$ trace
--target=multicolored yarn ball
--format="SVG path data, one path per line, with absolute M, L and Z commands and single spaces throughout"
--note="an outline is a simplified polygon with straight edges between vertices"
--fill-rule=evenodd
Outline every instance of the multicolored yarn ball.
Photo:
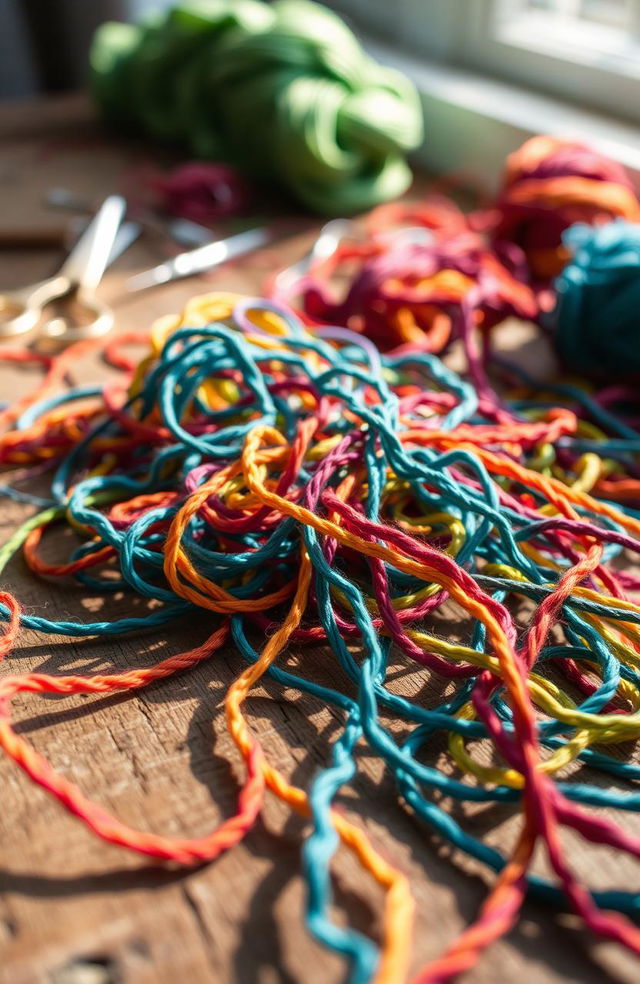
M 624 857 L 640 857 L 640 840 L 613 820 L 612 811 L 640 809 L 640 768 L 629 759 L 629 745 L 640 738 L 640 605 L 630 597 L 640 591 L 640 577 L 615 562 L 622 550 L 640 554 L 640 520 L 628 497 L 640 495 L 638 422 L 624 415 L 629 395 L 622 389 L 592 396 L 577 387 L 551 385 L 542 393 L 498 361 L 505 380 L 516 379 L 517 391 L 479 390 L 416 345 L 385 356 L 365 337 L 329 324 L 310 330 L 286 307 L 257 298 L 217 293 L 193 299 L 181 315 L 163 318 L 147 333 L 80 343 L 54 358 L 19 349 L 0 352 L 1 358 L 40 362 L 46 374 L 35 391 L 1 413 L 0 461 L 19 467 L 9 494 L 20 497 L 22 483 L 48 472 L 49 500 L 26 499 L 37 510 L 0 550 L 0 570 L 21 550 L 35 577 L 74 577 L 81 590 L 123 591 L 154 603 L 146 615 L 96 621 L 58 621 L 24 610 L 7 590 L 0 595 L 0 653 L 8 662 L 0 681 L 0 748 L 98 837 L 143 856 L 189 865 L 213 859 L 248 835 L 269 794 L 309 820 L 299 859 L 307 883 L 306 916 L 310 933 L 349 963 L 351 984 L 402 984 L 410 963 L 414 904 L 409 878 L 394 864 L 392 843 L 381 854 L 357 818 L 335 807 L 336 795 L 356 777 L 361 749 L 383 761 L 404 811 L 497 874 L 474 923 L 413 979 L 421 984 L 439 984 L 469 969 L 487 946 L 514 925 L 527 892 L 576 912 L 591 933 L 640 954 L 639 894 L 624 878 L 616 888 L 591 889 L 567 858 L 563 831 Z M 133 829 L 104 810 L 61 774 L 12 726 L 11 702 L 15 695 L 132 692 L 207 660 L 215 676 L 217 651 L 232 644 L 247 663 L 224 698 L 227 724 L 245 771 L 235 814 L 203 837 L 181 837 Z M 10 657 L 22 625 L 46 635 L 103 636 L 156 628 L 204 610 L 211 633 L 203 645 L 147 666 L 109 674 L 92 672 L 93 654 L 72 675 L 27 671 Z M 331 709 L 342 726 L 308 788 L 295 787 L 270 759 L 244 712 L 244 700 L 267 673 L 284 702 L 293 691 Z M 368 935 L 332 916 L 331 861 L 341 842 L 384 891 L 380 934 Z M 487 823 L 493 803 L 520 818 L 513 846 L 492 846 L 475 835 L 448 802 L 483 804 Z M 86 352 L 99 347 L 124 378 L 103 386 L 66 388 L 68 369 Z M 429 618 L 454 600 L 470 626 L 462 642 L 449 641 L 431 630 Z M 54 524 L 66 524 L 73 540 L 69 555 L 52 564 L 40 555 L 40 542 Z M 400 667 L 439 683 L 401 695 L 396 682 Z M 550 880 L 531 870 L 538 850 L 547 858 Z M 287 646 L 304 642 L 305 658 L 289 664 Z M 131 341 L 148 345 L 142 362 L 126 351 Z M 317 661 L 336 662 L 330 688 Z M 467 302 L 471 318 L 482 295 L 469 292 Z M 526 602 L 526 628 L 514 612 Z
M 270 6 L 258 0 L 184 0 L 162 15 L 155 14 L 138 26 L 107 23 L 96 34 L 90 56 L 95 97 L 107 120 L 140 130 L 156 138 L 184 143 L 198 157 L 229 161 L 253 178 L 278 184 L 306 206 L 323 213 L 352 213 L 402 194 L 412 179 L 404 156 L 422 140 L 422 113 L 416 90 L 403 75 L 373 62 L 338 16 L 310 0 L 278 0 Z
M 640 375 L 640 226 L 619 220 L 595 228 L 585 225 L 576 225 L 566 231 L 562 239 L 572 257 L 555 282 L 556 306 L 551 315 L 557 349 L 567 368 L 574 372 L 589 376 L 608 377 L 615 380 Z
M 529 140 L 518 150 L 508 157 L 500 191 L 495 205 L 497 219 L 493 234 L 495 240 L 507 240 L 520 246 L 526 254 L 534 277 L 547 281 L 559 274 L 569 255 L 562 243 L 562 233 L 571 225 L 581 222 L 599 224 L 618 217 L 631 221 L 640 221 L 640 204 L 629 177 L 622 166 L 584 145 L 548 136 L 538 136 Z

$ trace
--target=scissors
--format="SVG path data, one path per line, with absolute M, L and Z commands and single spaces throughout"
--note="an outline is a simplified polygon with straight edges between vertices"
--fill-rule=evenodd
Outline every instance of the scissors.
M 154 267 L 134 275 L 126 281 L 125 288 L 130 293 L 135 293 L 179 279 L 195 275 L 251 252 L 273 241 L 276 232 L 270 227 L 257 227 L 236 234 L 224 239 L 211 242 L 189 251 L 181 253 Z
M 112 195 L 105 202 L 70 254 L 59 273 L 50 279 L 16 291 L 0 294 L 0 337 L 15 336 L 31 330 L 40 322 L 45 307 L 53 302 L 76 298 L 85 315 L 85 319 L 74 324 L 66 317 L 53 317 L 41 326 L 40 333 L 47 338 L 70 342 L 80 339 L 101 336 L 110 330 L 114 321 L 113 311 L 95 296 L 95 290 L 107 266 L 130 242 L 136 231 L 128 232 L 126 223 L 120 225 L 126 206 L 124 199 Z M 124 285 L 128 293 L 133 293 L 196 274 L 257 249 L 273 240 L 275 233 L 271 228 L 255 228 L 180 254 L 157 266 L 131 277 Z M 119 246 L 118 239 L 128 240 Z
M 0 337 L 18 336 L 30 331 L 40 324 L 40 335 L 46 338 L 68 341 L 101 336 L 110 330 L 114 321 L 113 311 L 95 295 L 95 290 L 103 275 L 110 258 L 126 208 L 126 202 L 122 197 L 114 195 L 106 199 L 72 250 L 58 273 L 50 278 L 17 290 L 0 294 Z M 66 302 L 73 305 L 74 316 L 57 314 L 43 322 L 43 315 L 48 305 L 62 305 Z

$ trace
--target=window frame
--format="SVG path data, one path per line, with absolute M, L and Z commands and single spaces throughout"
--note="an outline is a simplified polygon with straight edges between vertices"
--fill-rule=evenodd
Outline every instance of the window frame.
M 546 33 L 544 29 L 556 15 L 543 12 L 526 13 L 509 28 L 499 26 L 506 5 L 517 0 L 393 0 L 328 0 L 329 4 L 351 20 L 356 27 L 375 33 L 387 42 L 452 66 L 479 71 L 538 92 L 568 100 L 628 122 L 640 123 L 640 3 L 638 7 L 636 35 L 632 40 L 623 29 L 571 24 L 571 36 L 559 39 Z M 587 42 L 597 30 L 599 41 L 607 41 L 600 52 Z
M 470 67 L 494 73 L 506 79 L 542 92 L 564 98 L 632 122 L 640 122 L 640 39 L 630 39 L 623 29 L 568 23 L 572 36 L 559 38 L 547 33 L 554 14 L 522 13 L 520 20 L 510 27 L 500 27 L 496 22 L 507 5 L 504 0 L 477 0 L 468 6 L 466 37 L 462 43 L 461 62 Z M 597 31 L 600 39 L 599 49 L 595 47 L 592 39 Z

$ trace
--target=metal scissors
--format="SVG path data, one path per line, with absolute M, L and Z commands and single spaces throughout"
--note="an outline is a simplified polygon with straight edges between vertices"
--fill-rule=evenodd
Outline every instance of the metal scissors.
M 113 310 L 96 296 L 95 291 L 107 266 L 126 208 L 126 202 L 122 197 L 113 195 L 106 199 L 72 250 L 59 272 L 50 278 L 17 290 L 0 294 L 0 337 L 17 336 L 30 331 L 39 325 L 39 334 L 49 339 L 69 341 L 100 336 L 110 331 L 114 321 Z M 43 315 L 48 305 L 66 305 L 73 306 L 73 314 L 57 314 L 43 321 Z
M 275 239 L 275 231 L 268 227 L 257 227 L 233 235 L 225 239 L 214 241 L 178 255 L 154 267 L 134 275 L 126 281 L 125 287 L 129 293 L 133 293 L 162 285 L 177 279 L 193 276 L 258 249 Z
M 64 342 L 104 335 L 111 329 L 114 321 L 113 310 L 95 296 L 95 290 L 107 266 L 131 241 L 137 229 L 127 230 L 133 223 L 121 223 L 126 207 L 125 200 L 117 196 L 111 196 L 104 203 L 73 249 L 59 273 L 52 278 L 19 290 L 0 294 L 0 338 L 19 335 L 31 330 L 41 321 L 44 308 L 54 302 L 76 300 L 76 309 L 83 312 L 84 318 L 73 323 L 68 317 L 57 316 L 45 321 L 40 327 L 40 336 Z M 129 294 L 202 272 L 257 249 L 274 240 L 275 230 L 266 227 L 251 229 L 180 254 L 152 268 L 130 277 L 123 286 Z

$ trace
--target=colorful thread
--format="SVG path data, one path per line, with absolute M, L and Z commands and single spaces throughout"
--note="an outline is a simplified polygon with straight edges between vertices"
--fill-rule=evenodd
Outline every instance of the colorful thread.
M 639 809 L 638 767 L 604 750 L 640 737 L 640 606 L 628 598 L 640 579 L 612 564 L 622 549 L 640 552 L 640 516 L 630 504 L 640 493 L 634 460 L 640 434 L 624 416 L 624 387 L 593 397 L 573 386 L 535 393 L 511 366 L 501 366 L 518 390 L 500 400 L 482 374 L 471 386 L 430 353 L 412 346 L 381 356 L 369 340 L 343 327 L 321 327 L 313 335 L 293 313 L 275 302 L 217 294 L 194 299 L 180 317 L 163 318 L 151 331 L 148 357 L 138 366 L 118 339 L 107 345 L 108 360 L 125 372 L 125 384 L 58 390 L 81 345 L 44 364 L 46 379 L 6 417 L 16 425 L 0 439 L 0 460 L 21 465 L 20 478 L 51 468 L 51 504 L 28 520 L 0 551 L 0 570 L 19 549 L 38 577 L 74 576 L 81 584 L 125 588 L 157 605 L 147 616 L 110 622 L 56 622 L 20 611 L 12 595 L 2 595 L 3 655 L 14 645 L 19 624 L 54 635 L 106 635 L 155 627 L 202 607 L 218 615 L 220 624 L 203 645 L 144 669 L 103 675 L 8 673 L 0 679 L 0 743 L 10 757 L 100 837 L 143 854 L 189 865 L 227 850 L 250 830 L 268 790 L 311 821 L 301 860 L 307 881 L 307 920 L 310 932 L 349 961 L 351 982 L 405 980 L 409 963 L 413 902 L 408 881 L 333 804 L 357 770 L 360 742 L 383 759 L 407 808 L 445 839 L 499 873 L 475 923 L 414 979 L 421 982 L 447 981 L 472 965 L 484 948 L 513 925 L 527 890 L 575 910 L 590 930 L 640 953 L 640 933 L 624 914 L 637 914 L 640 897 L 625 888 L 591 892 L 567 864 L 559 835 L 562 827 L 638 858 L 640 841 L 586 808 Z M 228 727 L 247 768 L 236 814 L 204 838 L 172 838 L 130 829 L 96 805 L 48 764 L 11 725 L 10 699 L 19 692 L 86 693 L 135 689 L 209 659 L 230 635 L 248 664 L 225 698 Z M 269 762 L 243 711 L 244 700 L 263 674 L 336 709 L 344 728 L 308 791 L 293 787 Z M 331 859 L 341 840 L 386 892 L 380 944 L 330 919 Z M 509 803 L 522 815 L 518 841 L 509 856 L 472 837 L 433 794 L 463 801 Z M 401 663 L 450 679 L 453 691 L 441 704 L 399 696 L 388 684 L 388 670 Z M 473 625 L 465 643 L 447 642 L 429 630 L 428 618 L 450 598 Z M 47 565 L 38 554 L 48 526 L 62 521 L 77 533 L 78 545 L 64 562 Z M 345 677 L 345 688 L 328 689 L 314 681 L 313 659 L 336 659 Z M 563 775 L 576 761 L 620 784 L 614 789 Z M 555 879 L 549 883 L 528 871 L 536 844 L 543 843 Z M 428 763 L 430 737 L 448 733 L 448 769 Z M 293 673 L 285 655 L 288 643 L 323 643 L 322 651 L 306 648 Z M 460 304 L 471 324 L 486 298 L 476 286 Z M 523 637 L 509 603 L 525 599 L 531 614 Z M 405 723 L 406 735 L 398 741 L 384 723 L 389 714 Z M 478 739 L 491 744 L 495 765 L 475 756 Z M 117 569 L 119 580 L 100 578 L 105 563 Z M 32 355 L 21 350 L 7 356 L 25 361 Z
M 601 224 L 620 218 L 634 222 L 640 220 L 640 204 L 624 167 L 582 144 L 542 135 L 530 139 L 508 157 L 501 187 L 496 204 L 497 220 L 493 233 L 497 242 L 504 240 L 518 244 L 524 251 L 534 277 L 547 281 L 559 274 L 570 256 L 561 236 L 565 230 L 576 223 Z
M 640 221 L 640 204 L 623 168 L 584 146 L 542 136 L 531 139 L 508 158 L 502 187 L 494 202 L 465 214 L 449 199 L 434 195 L 423 201 L 388 203 L 373 210 L 364 221 L 365 237 L 342 241 L 330 256 L 311 262 L 309 269 L 297 276 L 273 278 L 269 292 L 274 299 L 294 306 L 309 325 L 334 322 L 371 338 L 383 351 L 405 351 L 405 346 L 439 354 L 458 338 L 464 343 L 471 377 L 483 400 L 489 389 L 485 369 L 493 361 L 491 329 L 511 316 L 536 322 L 550 335 L 567 370 L 601 378 L 613 375 L 627 380 L 640 372 L 636 319 L 640 226 L 626 219 Z

